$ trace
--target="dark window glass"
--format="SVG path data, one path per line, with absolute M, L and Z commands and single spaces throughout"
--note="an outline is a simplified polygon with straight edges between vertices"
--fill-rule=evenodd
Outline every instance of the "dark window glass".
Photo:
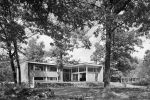
M 78 81 L 78 74 L 73 74 L 73 81 Z
M 47 77 L 47 80 L 57 80 L 57 77 Z
M 34 77 L 34 80 L 46 80 L 46 77 Z
M 63 69 L 63 72 L 65 72 L 69 73 L 70 71 L 70 69 Z
M 55 67 L 51 67 L 51 71 L 57 71 L 57 68 Z
M 35 70 L 41 71 L 45 71 L 46 70 L 46 66 L 42 65 L 35 65 Z
M 72 72 L 78 72 L 78 68 L 74 68 L 73 67 Z
M 86 68 L 84 67 L 80 67 L 79 69 L 79 73 L 80 72 L 86 71 Z
M 94 72 L 94 68 L 88 68 L 88 72 Z
M 47 71 L 52 71 L 56 72 L 57 70 L 56 66 L 47 66 Z
M 100 72 L 102 67 L 98 67 L 100 68 L 97 68 L 97 72 Z

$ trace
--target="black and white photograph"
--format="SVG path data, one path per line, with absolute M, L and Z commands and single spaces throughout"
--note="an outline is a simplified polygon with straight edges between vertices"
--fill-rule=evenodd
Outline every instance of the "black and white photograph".
M 0 100 L 150 100 L 150 0 L 0 0 Z

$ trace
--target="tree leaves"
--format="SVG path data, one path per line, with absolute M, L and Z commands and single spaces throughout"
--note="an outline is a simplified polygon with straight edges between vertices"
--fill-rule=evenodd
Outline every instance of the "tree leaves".
M 33 38 L 29 41 L 29 42 L 28 46 L 25 51 L 25 55 L 26 53 L 25 57 L 26 56 L 28 61 L 32 61 L 43 62 L 44 61 L 43 56 L 44 58 L 45 51 L 43 50 L 44 46 L 43 42 L 42 42 L 38 44 L 37 45 L 37 40 Z

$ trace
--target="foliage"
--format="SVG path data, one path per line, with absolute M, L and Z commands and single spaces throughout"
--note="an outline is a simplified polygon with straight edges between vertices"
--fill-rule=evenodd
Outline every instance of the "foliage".
M 9 81 L 10 83 L 13 79 L 12 74 L 12 70 L 11 70 L 8 56 L 2 54 L 1 56 L 0 54 L 0 82 Z
M 147 50 L 145 53 L 144 59 L 141 66 L 140 65 L 141 68 L 140 73 L 139 73 L 141 77 L 147 78 L 146 79 L 148 82 L 149 80 L 150 73 L 149 75 L 150 69 L 150 62 L 149 64 L 150 58 L 150 50 Z
M 150 84 L 149 81 L 145 80 L 141 80 L 141 81 L 134 83 L 132 83 L 132 85 L 141 86 L 148 86 Z
M 14 63 L 15 59 L 16 60 L 18 68 L 19 73 L 18 77 L 19 75 L 19 83 L 21 83 L 21 75 L 19 59 L 18 52 L 19 47 L 18 46 L 19 43 L 24 43 L 25 41 L 26 36 L 25 35 L 24 27 L 18 23 L 18 19 L 19 19 L 21 13 L 19 12 L 21 11 L 20 6 L 19 6 L 17 1 L 1 0 L 0 3 L 1 12 L 0 13 L 0 41 L 4 43 L 3 49 L 4 47 L 8 53 L 10 60 L 10 62 L 13 73 L 15 83 L 17 83 L 17 74 L 16 69 Z
M 43 42 L 37 43 L 37 39 L 33 38 L 30 40 L 29 41 L 27 48 L 25 50 L 25 56 L 26 56 L 28 61 L 34 61 L 39 62 L 43 62 L 44 59 L 43 59 L 45 51 L 43 50 L 44 48 L 45 47 Z
M 102 63 L 104 58 L 105 52 L 105 47 L 103 45 L 99 45 L 101 44 L 97 42 L 96 44 L 95 42 L 95 50 L 91 56 L 91 60 L 96 62 L 96 64 L 98 64 Z
M 92 26 L 91 21 L 97 21 L 98 23 L 103 25 L 103 29 L 106 36 L 106 47 L 105 62 L 105 66 L 104 83 L 109 84 L 110 76 L 110 64 L 111 49 L 112 38 L 115 31 L 119 28 L 127 32 L 127 30 L 128 32 L 130 27 L 138 27 L 141 25 L 145 25 L 145 23 L 149 21 L 149 1 L 138 0 L 99 0 L 81 0 L 67 0 L 63 1 L 59 0 L 58 1 L 52 0 L 35 0 L 31 1 L 27 0 L 20 0 L 24 5 L 25 10 L 24 16 L 25 14 L 24 19 L 35 23 L 40 29 L 53 38 L 59 37 L 60 41 L 63 36 L 62 28 L 61 28 L 58 23 L 55 23 L 55 21 L 48 20 L 50 14 L 53 13 L 55 17 L 56 16 L 59 23 L 70 26 L 66 28 L 73 30 L 78 29 L 83 29 L 85 25 Z M 63 33 L 67 35 L 68 32 Z M 141 30 L 143 30 L 142 27 Z
M 143 64 L 146 66 L 149 66 L 150 64 L 150 50 L 147 50 L 145 53 Z
M 137 38 L 135 33 L 131 31 L 132 32 L 127 32 L 123 33 L 117 32 L 114 37 L 113 39 L 112 48 L 112 62 L 114 62 L 116 64 L 115 67 L 116 68 L 120 71 L 126 74 L 132 70 L 136 68 L 134 67 L 136 67 L 138 63 L 137 59 L 131 56 L 132 53 L 136 51 L 135 48 L 135 46 L 141 47 L 142 43 L 142 42 L 138 37 Z
M 125 74 L 127 74 L 136 67 L 138 62 L 135 58 L 130 55 L 134 52 L 135 52 L 135 46 L 141 47 L 142 43 L 142 41 L 138 38 L 134 32 L 129 32 L 119 31 L 119 28 L 116 33 L 114 33 L 112 44 L 111 57 L 111 67 L 113 67 L 118 70 L 124 73 Z M 98 63 L 102 62 L 105 56 L 105 48 L 102 44 L 101 46 L 100 43 L 96 43 L 95 46 L 95 51 L 93 53 L 91 61 L 92 60 L 100 62 Z

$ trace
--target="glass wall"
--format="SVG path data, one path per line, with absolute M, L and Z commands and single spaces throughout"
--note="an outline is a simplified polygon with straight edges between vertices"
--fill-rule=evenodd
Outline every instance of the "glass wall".
M 88 70 L 88 72 L 100 72 L 101 68 L 102 67 L 96 68 L 89 67 Z
M 34 68 L 35 71 L 46 71 L 46 66 L 44 65 L 35 65 Z
M 46 77 L 34 77 L 34 80 L 46 80 Z
M 47 71 L 49 71 L 56 72 L 57 70 L 56 66 L 50 65 L 47 66 Z
M 57 80 L 57 77 L 47 77 L 47 80 L 51 80 L 52 81 Z
M 78 74 L 73 74 L 73 81 L 78 81 Z
M 72 71 L 71 75 L 72 73 L 72 81 L 86 81 L 86 67 L 84 66 L 76 66 L 76 67 L 71 69 Z

